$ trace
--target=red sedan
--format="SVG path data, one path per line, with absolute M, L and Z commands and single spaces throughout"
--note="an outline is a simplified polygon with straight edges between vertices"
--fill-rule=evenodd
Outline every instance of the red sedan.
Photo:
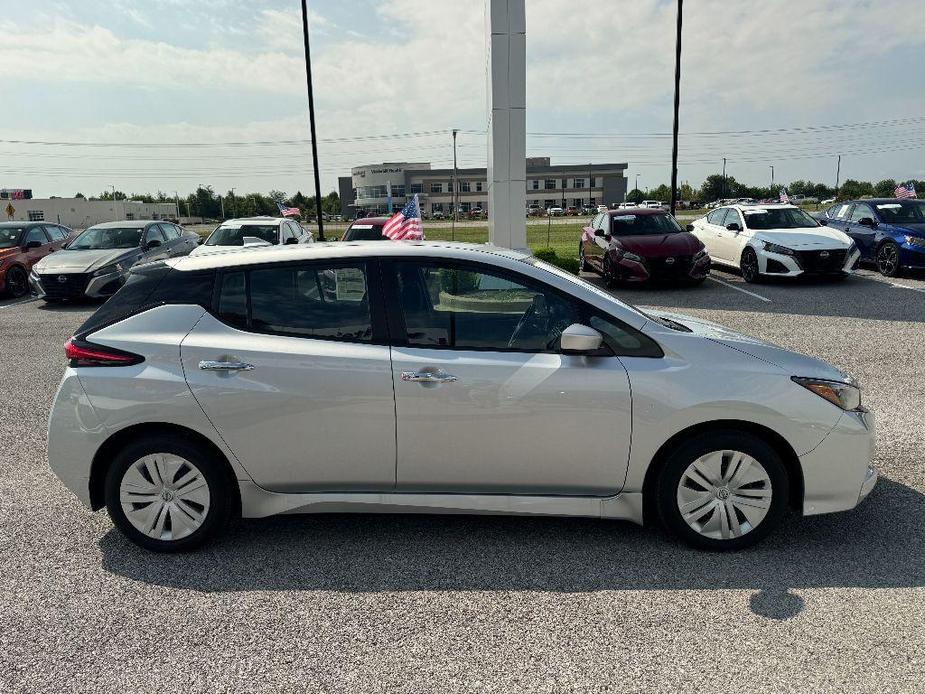
M 60 249 L 69 236 L 74 232 L 68 228 L 56 224 L 41 222 L 0 222 L 0 294 L 4 293 L 15 298 L 23 296 L 29 290 L 28 275 L 33 265 L 48 254 Z
M 682 229 L 670 214 L 661 209 L 633 208 L 600 212 L 583 230 L 578 252 L 582 270 L 600 272 L 608 286 L 621 282 L 642 282 L 650 280 L 670 280 L 698 284 L 706 278 L 710 269 L 710 259 L 701 241 L 692 234 Z

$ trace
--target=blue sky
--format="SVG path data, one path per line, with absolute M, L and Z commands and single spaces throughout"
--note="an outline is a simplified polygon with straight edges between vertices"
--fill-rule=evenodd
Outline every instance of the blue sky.
M 126 144 L 112 147 L 73 147 L 0 143 L 0 187 L 32 187 L 38 195 L 96 194 L 113 184 L 126 191 L 188 191 L 205 182 L 220 190 L 311 189 L 310 149 L 300 144 L 141 148 L 128 144 L 255 142 L 306 139 L 307 117 L 298 0 L 258 2 L 238 0 L 35 0 L 7 5 L 0 17 L 0 80 L 5 94 L 0 112 L 0 139 Z M 729 174 L 749 183 L 767 182 L 773 164 L 778 182 L 802 178 L 834 182 L 835 154 L 843 151 L 842 178 L 925 178 L 925 71 L 925 5 L 890 0 L 859 2 L 832 0 L 737 2 L 700 0 L 686 3 L 682 94 L 680 178 L 697 185 L 727 157 Z M 483 0 L 314 0 L 310 3 L 322 180 L 327 190 L 352 166 L 380 161 L 421 160 L 443 165 L 452 159 L 448 129 L 463 128 L 459 152 L 462 165 L 485 165 L 485 90 Z M 558 163 L 624 161 L 643 187 L 669 180 L 670 148 L 671 121 L 674 4 L 660 0 L 613 4 L 599 0 L 528 0 L 528 133 L 571 133 L 567 136 L 529 135 L 529 154 L 548 154 Z M 900 120 L 889 125 L 759 134 L 708 135 L 704 132 L 794 128 Z M 430 132 L 427 136 L 357 140 L 363 136 Z

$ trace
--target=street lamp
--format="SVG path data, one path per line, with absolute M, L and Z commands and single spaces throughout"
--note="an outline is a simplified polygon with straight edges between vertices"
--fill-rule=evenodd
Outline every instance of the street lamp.
M 773 189 L 774 183 L 774 167 L 773 165 L 769 165 L 771 173 L 771 186 Z
M 682 15 L 683 0 L 678 0 L 677 5 L 676 50 L 675 81 L 674 88 L 674 108 L 673 133 L 670 213 L 674 215 L 677 199 L 677 168 L 678 146 L 680 81 L 681 59 Z

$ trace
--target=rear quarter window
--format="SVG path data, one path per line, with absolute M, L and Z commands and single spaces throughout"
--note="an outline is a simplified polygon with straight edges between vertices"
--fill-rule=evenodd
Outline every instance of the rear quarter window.
M 132 270 L 124 286 L 117 292 L 78 328 L 75 334 L 83 337 L 102 328 L 154 307 L 166 304 L 195 304 L 207 309 L 211 306 L 214 280 L 214 270 L 185 272 L 174 269 L 162 262 L 154 262 Z

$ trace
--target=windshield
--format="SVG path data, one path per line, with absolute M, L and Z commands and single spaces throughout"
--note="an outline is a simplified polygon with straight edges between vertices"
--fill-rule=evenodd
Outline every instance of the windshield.
M 349 228 L 345 233 L 342 240 L 347 241 L 376 240 L 387 240 L 382 233 L 383 225 L 357 225 Z
M 18 240 L 23 228 L 21 227 L 0 227 L 0 249 L 12 248 L 18 245 Z
M 611 231 L 614 236 L 622 236 L 657 235 L 676 233 L 683 231 L 671 216 L 662 214 L 656 215 L 639 215 L 627 214 L 611 216 Z
M 256 237 L 272 244 L 279 244 L 278 226 L 273 224 L 255 225 L 219 227 L 209 236 L 205 243 L 206 246 L 244 246 L 244 236 Z
M 747 210 L 743 211 L 747 228 L 761 230 L 800 228 L 814 228 L 820 226 L 812 217 L 799 208 L 767 208 L 769 209 Z
M 883 203 L 876 205 L 879 216 L 883 222 L 891 224 L 916 223 L 920 224 L 925 222 L 925 201 L 904 201 L 900 202 Z
M 140 246 L 141 236 L 144 228 L 138 227 L 130 228 L 90 228 L 79 235 L 66 249 L 71 250 L 114 249 L 128 249 Z

